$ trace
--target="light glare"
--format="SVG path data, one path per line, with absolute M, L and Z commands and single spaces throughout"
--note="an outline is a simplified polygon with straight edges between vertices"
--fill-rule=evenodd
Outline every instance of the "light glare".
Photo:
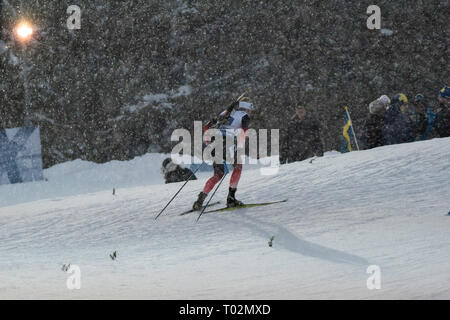
M 16 30 L 18 37 L 22 40 L 26 40 L 30 38 L 33 33 L 33 29 L 32 28 L 29 24 L 25 23 L 20 23 L 22 24 L 19 24 Z

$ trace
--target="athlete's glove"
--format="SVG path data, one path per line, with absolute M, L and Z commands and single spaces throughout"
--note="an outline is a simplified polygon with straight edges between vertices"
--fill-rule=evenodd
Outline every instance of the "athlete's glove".
M 218 121 L 217 118 L 214 118 L 212 119 L 204 126 L 203 131 L 205 132 L 216 125 Z

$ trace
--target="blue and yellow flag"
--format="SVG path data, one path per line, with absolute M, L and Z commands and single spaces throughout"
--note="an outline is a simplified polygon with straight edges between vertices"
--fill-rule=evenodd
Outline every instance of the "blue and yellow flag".
M 348 108 L 349 107 L 345 107 L 345 124 L 344 126 L 342 136 L 343 134 L 341 145 L 341 153 L 351 152 L 352 150 L 351 144 L 351 140 L 353 136 L 352 124 L 347 112 Z

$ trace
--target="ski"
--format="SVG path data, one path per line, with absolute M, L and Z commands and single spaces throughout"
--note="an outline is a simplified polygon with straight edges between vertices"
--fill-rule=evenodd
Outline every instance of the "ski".
M 253 207 L 264 206 L 274 204 L 287 202 L 289 200 L 287 199 L 284 200 L 271 202 L 262 203 L 244 204 L 243 206 L 231 207 L 226 207 L 214 210 L 206 211 L 205 210 L 204 214 L 208 213 L 219 212 L 230 211 L 240 209 L 249 208 Z
M 184 213 L 179 214 L 180 216 L 185 215 L 190 213 L 199 211 L 205 208 L 207 208 L 213 206 L 214 206 L 220 203 L 220 201 L 218 201 L 213 203 L 206 205 L 208 206 L 202 206 L 202 208 L 198 210 L 191 209 L 191 210 L 183 212 Z

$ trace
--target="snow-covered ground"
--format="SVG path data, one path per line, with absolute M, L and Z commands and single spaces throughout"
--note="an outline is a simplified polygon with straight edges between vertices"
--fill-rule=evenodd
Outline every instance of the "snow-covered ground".
M 277 175 L 265 176 L 258 170 L 244 170 L 238 193 L 239 198 L 248 203 L 289 198 L 288 202 L 265 207 L 250 208 L 224 213 L 205 214 L 197 224 L 195 214 L 180 216 L 176 214 L 189 208 L 204 184 L 206 176 L 202 174 L 200 180 L 191 182 L 157 221 L 154 217 L 181 185 L 163 185 L 159 167 L 164 155 L 150 155 L 128 162 L 97 165 L 77 161 L 45 170 L 46 182 L 0 187 L 0 299 L 17 298 L 81 299 L 86 298 L 213 299 L 292 299 L 326 298 L 387 299 L 400 298 L 450 299 L 450 293 L 450 164 L 450 138 L 380 148 L 346 154 L 331 153 L 321 158 L 282 166 Z M 81 267 L 81 290 L 68 290 L 65 284 L 69 275 L 61 270 L 62 264 L 69 264 Z M 369 265 L 378 265 L 381 271 L 381 290 L 368 290 L 366 283 L 370 275 L 366 272 Z M 224 202 L 228 188 L 224 184 L 215 197 Z M 113 261 L 108 255 L 117 250 L 117 260 Z M 272 247 L 267 246 L 271 236 L 275 236 Z M 118 188 L 113 196 L 112 187 Z

